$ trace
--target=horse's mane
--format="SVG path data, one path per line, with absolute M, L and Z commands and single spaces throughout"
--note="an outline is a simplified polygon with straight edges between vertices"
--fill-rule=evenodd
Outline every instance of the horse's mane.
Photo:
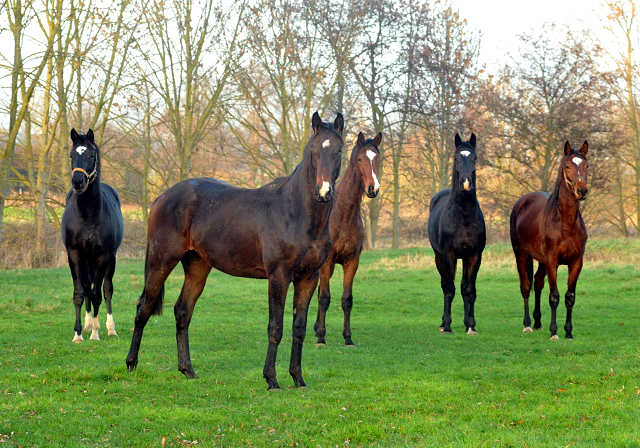
M 560 164 L 559 165 L 557 177 L 554 186 L 553 190 L 550 195 L 547 201 L 545 208 L 545 215 L 550 213 L 557 209 L 559 197 L 559 192 L 562 180 L 563 180 L 563 173 L 562 168 L 564 163 L 565 157 L 563 156 Z

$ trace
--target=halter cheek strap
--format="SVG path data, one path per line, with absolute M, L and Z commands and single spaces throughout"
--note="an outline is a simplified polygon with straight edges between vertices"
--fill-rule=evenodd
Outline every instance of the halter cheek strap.
M 586 178 L 582 176 L 579 176 L 575 178 L 571 183 L 567 177 L 565 168 L 564 170 L 563 168 L 563 173 L 565 181 L 571 190 L 573 188 L 577 182 L 581 179 L 586 181 Z

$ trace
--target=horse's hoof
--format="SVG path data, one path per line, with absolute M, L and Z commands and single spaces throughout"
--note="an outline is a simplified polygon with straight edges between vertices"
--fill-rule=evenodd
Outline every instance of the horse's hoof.
M 345 346 L 348 347 L 355 347 L 355 344 L 352 342 L 348 343 L 345 343 Z
M 477 335 L 477 332 L 471 328 L 469 328 L 467 332 L 468 335 Z
M 444 332 L 444 327 L 440 326 L 442 327 L 439 327 L 439 331 L 442 332 Z
M 96 331 L 97 332 L 92 332 L 92 336 L 91 334 L 90 340 L 98 340 L 98 341 L 100 340 L 98 332 Z
M 315 348 L 316 347 L 326 346 L 326 343 L 322 342 L 319 342 L 315 344 Z
M 552 335 L 550 338 L 550 340 L 555 341 L 559 340 L 559 337 L 556 335 Z
M 108 332 L 108 336 L 116 336 L 116 337 L 118 336 L 116 332 L 115 333 L 115 329 L 114 331 L 109 330 Z
M 126 362 L 127 367 L 129 371 L 133 371 L 136 369 L 138 361 L 137 360 L 131 360 L 127 359 Z
M 275 386 L 269 386 L 268 388 L 268 392 L 280 392 L 281 390 L 281 389 L 279 385 Z
M 443 334 L 450 335 L 452 334 L 452 331 L 448 330 L 441 330 Z
M 533 330 L 535 331 L 539 331 L 543 330 L 543 327 L 541 326 L 539 327 L 534 327 Z
M 72 342 L 76 343 L 83 342 L 83 338 L 81 334 L 76 333 L 72 341 Z
M 528 326 L 523 329 L 523 333 L 532 333 L 533 331 L 534 330 L 530 327 Z
M 115 330 L 115 323 L 113 319 L 112 314 L 107 314 L 107 319 L 106 324 L 109 336 L 118 336 Z
M 565 339 L 566 338 L 568 340 L 572 340 L 574 339 L 572 335 L 566 335 Z

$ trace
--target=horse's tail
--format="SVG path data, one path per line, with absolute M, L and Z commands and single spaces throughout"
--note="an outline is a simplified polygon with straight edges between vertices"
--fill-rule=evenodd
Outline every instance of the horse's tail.
M 152 315 L 162 315 L 164 298 L 165 288 L 164 281 L 157 296 L 154 301 L 153 306 Z M 149 266 L 149 244 L 147 248 L 145 260 L 145 267 L 144 284 L 145 284 L 141 301 L 144 297 L 144 301 L 153 299 L 147 296 L 147 285 Z

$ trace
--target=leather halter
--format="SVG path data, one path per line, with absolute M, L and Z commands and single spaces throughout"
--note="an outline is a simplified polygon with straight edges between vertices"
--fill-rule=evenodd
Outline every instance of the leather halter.
M 95 176 L 97 169 L 97 165 L 98 161 L 96 157 L 96 162 L 95 162 L 93 170 L 90 174 L 85 170 L 83 168 L 77 167 L 72 170 L 72 174 L 77 171 L 84 173 L 88 180 L 88 185 L 93 182 L 96 178 Z
M 585 180 L 585 184 L 587 180 L 586 177 L 580 176 L 576 177 L 571 183 L 569 180 L 566 174 L 566 170 L 563 165 L 563 173 L 564 179 L 567 184 L 572 191 L 574 187 L 577 182 L 581 179 Z

